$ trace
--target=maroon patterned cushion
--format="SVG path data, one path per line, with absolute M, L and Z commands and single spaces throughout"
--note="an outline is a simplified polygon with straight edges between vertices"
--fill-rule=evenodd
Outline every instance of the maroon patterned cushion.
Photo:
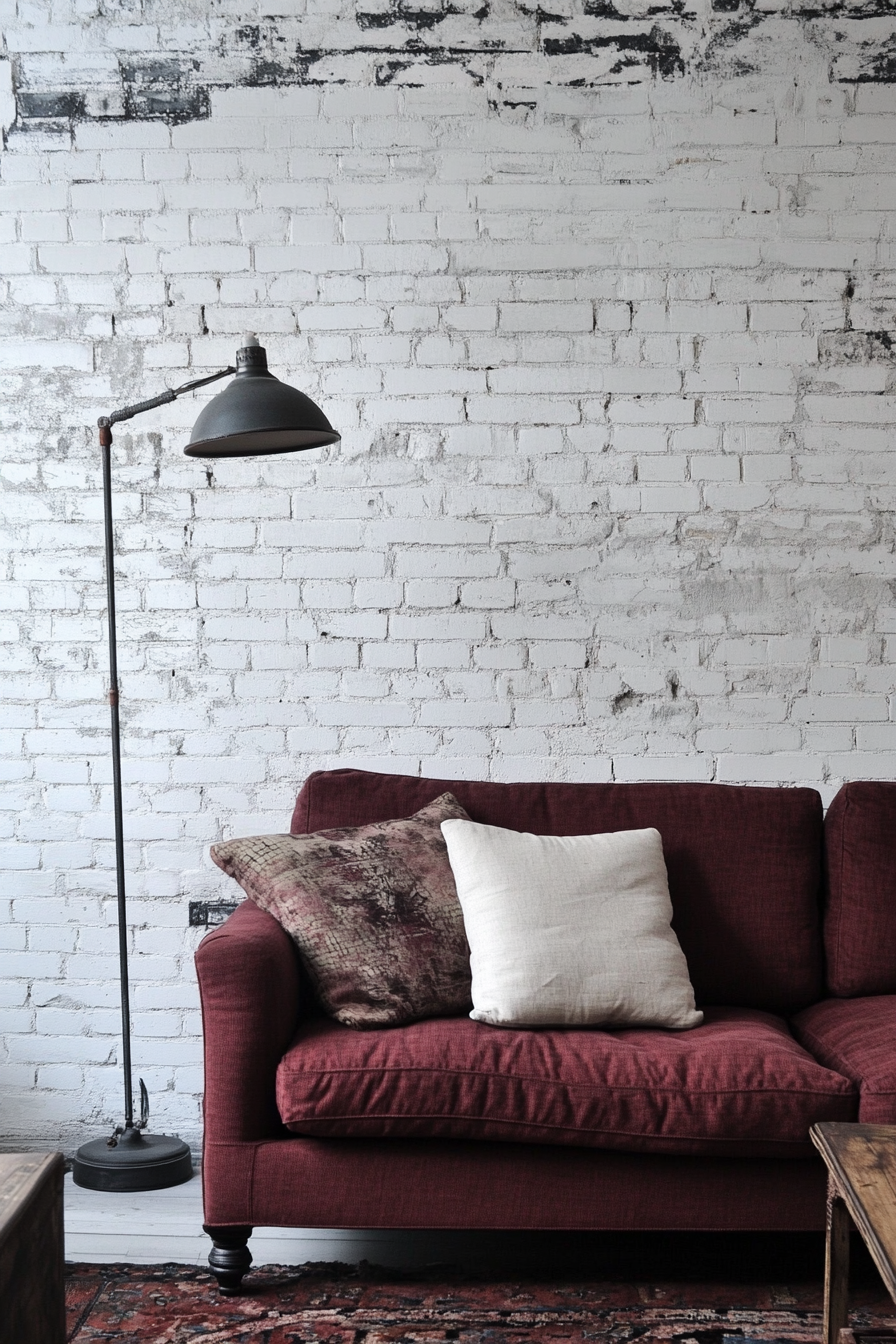
M 439 823 L 452 818 L 466 819 L 468 815 L 452 795 L 447 792 L 407 819 L 325 830 L 299 837 L 281 834 L 234 839 L 211 847 L 213 862 L 238 881 L 252 900 L 280 922 L 297 943 L 325 1012 L 348 1026 L 369 1028 L 396 1025 L 427 1017 L 465 1013 L 471 1008 L 469 955 L 461 908 Z

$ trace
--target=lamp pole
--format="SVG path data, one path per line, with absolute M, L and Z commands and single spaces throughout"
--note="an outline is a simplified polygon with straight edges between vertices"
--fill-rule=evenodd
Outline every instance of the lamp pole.
M 105 556 L 110 682 L 108 697 L 111 714 L 111 732 L 117 900 L 118 908 L 119 958 L 124 1082 L 124 1130 L 133 1128 L 133 1110 L 130 1035 L 130 1019 L 123 823 L 120 736 L 119 687 L 117 659 L 116 616 L 114 562 L 114 538 L 111 487 L 111 429 L 101 425 L 100 431 L 103 477 Z

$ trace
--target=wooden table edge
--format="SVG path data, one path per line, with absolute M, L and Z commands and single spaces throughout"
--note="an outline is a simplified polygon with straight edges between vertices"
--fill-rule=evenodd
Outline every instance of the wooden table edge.
M 810 1128 L 810 1138 L 822 1157 L 828 1170 L 829 1186 L 829 1208 L 832 1195 L 842 1200 L 845 1205 L 853 1224 L 859 1232 L 873 1259 L 889 1295 L 896 1303 L 896 1268 L 888 1256 L 874 1228 L 869 1221 L 864 1207 L 856 1199 L 850 1179 L 844 1170 L 837 1153 L 827 1141 L 827 1126 L 835 1124 L 846 1129 L 859 1128 L 858 1124 L 853 1126 L 846 1122 L 820 1122 Z M 883 1128 L 892 1128 L 894 1145 L 896 1145 L 896 1126 Z

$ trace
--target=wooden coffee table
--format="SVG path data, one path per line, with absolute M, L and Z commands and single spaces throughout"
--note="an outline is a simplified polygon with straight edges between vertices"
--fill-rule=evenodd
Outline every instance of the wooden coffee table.
M 896 1127 L 856 1123 L 824 1122 L 811 1127 L 810 1137 L 826 1163 L 829 1181 L 825 1279 L 824 1344 L 838 1344 L 841 1330 L 846 1330 L 848 1318 L 849 1231 L 851 1222 L 858 1229 L 892 1298 L 896 1301 Z

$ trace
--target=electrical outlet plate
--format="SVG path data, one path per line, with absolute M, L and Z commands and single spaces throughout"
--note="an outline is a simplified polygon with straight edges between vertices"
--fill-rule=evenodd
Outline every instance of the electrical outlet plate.
M 239 903 L 226 901 L 189 901 L 189 927 L 215 927 L 223 923 L 236 909 Z

